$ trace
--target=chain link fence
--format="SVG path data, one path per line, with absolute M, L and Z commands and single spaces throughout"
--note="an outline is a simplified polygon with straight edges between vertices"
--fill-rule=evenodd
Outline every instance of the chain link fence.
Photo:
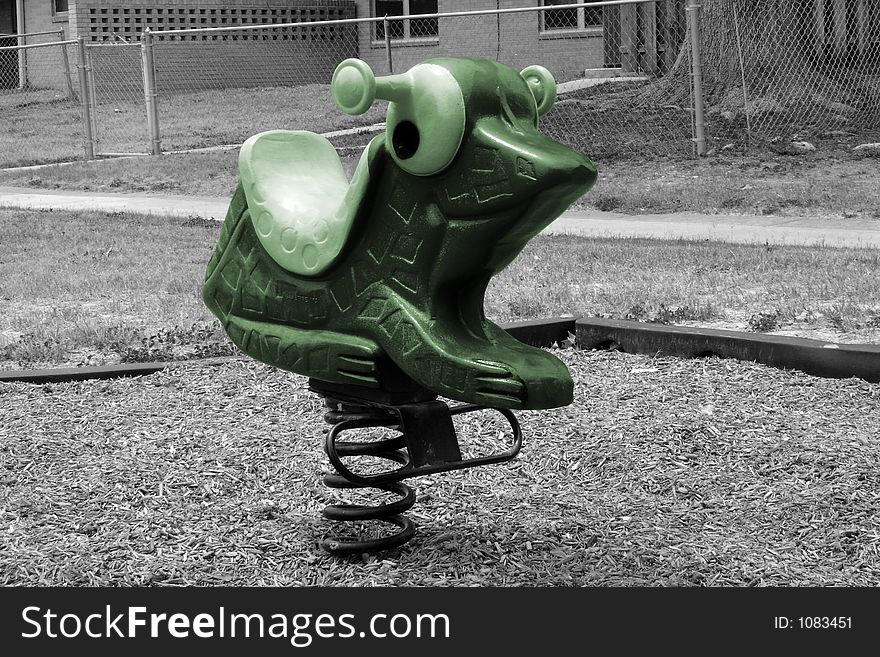
M 236 144 L 259 132 L 272 129 L 309 130 L 320 133 L 383 121 L 380 111 L 374 110 L 361 117 L 344 116 L 333 105 L 329 91 L 329 81 L 338 62 L 358 54 L 358 22 L 342 19 L 334 21 L 318 21 L 278 26 L 259 24 L 231 28 L 193 29 L 175 32 L 157 32 L 152 37 L 152 60 L 154 65 L 158 115 L 162 149 L 170 151 Z
M 150 154 L 150 134 L 145 103 L 141 46 L 139 42 L 130 43 L 121 38 L 107 43 L 91 43 L 85 47 L 89 73 L 94 149 L 96 154 L 106 156 L 137 153 Z
M 520 70 L 535 63 L 547 67 L 558 83 L 558 100 L 549 113 L 542 118 L 541 128 L 552 136 L 598 159 L 628 157 L 693 156 L 695 151 L 685 16 L 683 0 L 654 0 L 637 2 L 590 3 L 546 2 L 546 8 L 506 12 L 463 13 L 432 18 L 394 17 L 374 25 L 370 40 L 373 49 L 389 35 L 387 50 L 394 72 L 401 72 L 424 59 L 424 55 L 490 58 Z M 669 75 L 678 70 L 682 76 Z
M 703 80 L 708 118 L 715 144 L 726 147 L 768 144 L 784 150 L 792 142 L 805 140 L 850 146 L 863 142 L 880 142 L 880 0 L 794 0 L 753 2 L 749 0 L 702 0 L 701 43 Z
M 22 43 L 18 45 L 0 46 L 0 167 L 19 166 L 83 158 L 83 108 L 79 91 L 76 42 L 60 40 L 57 32 L 3 39 Z
M 0 50 L 0 167 L 78 158 L 91 151 L 97 155 L 162 152 L 234 146 L 255 133 L 270 129 L 304 129 L 325 133 L 378 124 L 384 120 L 383 102 L 358 118 L 341 114 L 331 101 L 328 82 L 337 63 L 348 57 L 361 57 L 378 75 L 402 72 L 430 56 L 487 57 L 520 69 L 532 64 L 545 65 L 558 80 L 558 101 L 542 121 L 544 131 L 599 160 L 692 157 L 714 149 L 784 148 L 793 141 L 809 139 L 846 147 L 880 139 L 880 0 L 615 0 L 592 2 L 545 0 L 530 7 L 327 20 L 328 12 L 240 9 L 215 20 L 219 27 L 157 30 L 140 35 L 122 24 L 96 42 L 85 42 L 82 63 L 76 42 L 59 43 L 57 32 L 29 37 L 43 42 L 26 43 L 22 36 Z M 194 10 L 170 9 L 158 27 L 196 25 Z M 369 136 L 336 138 L 338 146 L 360 146 Z M 435 10 L 437 2 L 408 2 L 408 9 Z M 376 2 L 376 9 L 397 11 L 404 3 Z M 85 74 L 85 95 L 78 84 Z M 699 39 L 690 39 L 696 23 Z
M 544 128 L 559 140 L 587 153 L 596 160 L 630 157 L 691 157 L 695 155 L 693 100 L 690 91 L 690 52 L 684 18 L 684 7 L 681 2 L 662 1 L 606 7 L 586 7 L 582 10 L 568 10 L 545 14 L 543 21 L 547 33 L 557 29 L 564 35 L 576 21 L 600 29 L 603 68 L 589 68 L 585 71 L 564 70 L 558 102 L 543 121 Z

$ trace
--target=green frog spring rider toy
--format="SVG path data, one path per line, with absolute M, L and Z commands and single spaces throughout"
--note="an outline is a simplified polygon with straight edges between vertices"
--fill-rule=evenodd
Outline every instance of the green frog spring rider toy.
M 365 112 L 377 98 L 388 102 L 386 129 L 366 146 L 350 182 L 329 140 L 312 132 L 273 130 L 249 138 L 240 151 L 240 183 L 232 199 L 215 252 L 209 262 L 202 296 L 233 342 L 247 354 L 267 364 L 309 377 L 309 388 L 327 401 L 325 450 L 337 473 L 323 478 L 329 487 L 373 487 L 398 493 L 400 500 L 372 507 L 338 503 L 324 508 L 324 516 L 336 520 L 381 520 L 397 526 L 394 533 L 373 539 L 324 538 L 323 548 L 339 555 L 397 547 L 412 537 L 416 526 L 402 514 L 415 503 L 414 491 L 401 481 L 410 477 L 511 460 L 521 448 L 522 434 L 513 410 L 558 408 L 572 402 L 573 382 L 565 365 L 549 352 L 522 343 L 485 317 L 482 300 L 489 280 L 517 256 L 528 241 L 594 185 L 596 169 L 589 159 L 540 132 L 537 121 L 556 101 L 556 82 L 545 68 L 533 65 L 520 72 L 491 60 L 433 58 L 403 73 L 376 78 L 366 62 L 351 58 L 338 65 L 331 82 L 332 97 L 343 112 L 355 115 Z M 452 416 L 484 409 L 497 409 L 511 425 L 511 447 L 498 453 L 463 460 Z M 381 473 L 355 472 L 350 464 L 364 454 L 392 460 L 400 467 Z M 343 432 L 380 427 L 400 435 L 378 440 L 338 440 Z M 449 406 L 438 396 L 464 403 Z

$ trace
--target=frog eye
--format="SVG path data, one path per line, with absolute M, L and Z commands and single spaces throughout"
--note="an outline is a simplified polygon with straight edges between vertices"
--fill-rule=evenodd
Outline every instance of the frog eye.
M 367 63 L 359 59 L 349 58 L 340 63 L 335 70 L 331 82 L 331 93 L 336 104 L 344 112 L 351 115 L 357 115 L 362 114 L 370 108 L 375 99 L 376 89 L 376 79 L 371 69 Z
M 436 64 L 419 64 L 405 73 L 376 78 L 368 65 L 360 60 L 349 59 L 338 65 L 331 83 L 331 91 L 338 106 L 346 113 L 357 114 L 365 112 L 376 98 L 390 101 L 386 121 L 387 143 L 391 156 L 400 167 L 413 175 L 426 176 L 438 173 L 449 166 L 457 153 L 464 135 L 466 119 L 464 100 L 459 84 L 448 70 Z
M 531 92 L 535 99 L 538 115 L 542 116 L 548 112 L 555 102 L 557 90 L 556 83 L 551 73 L 545 68 L 539 65 L 532 65 L 522 70 L 520 74 L 526 81 Z

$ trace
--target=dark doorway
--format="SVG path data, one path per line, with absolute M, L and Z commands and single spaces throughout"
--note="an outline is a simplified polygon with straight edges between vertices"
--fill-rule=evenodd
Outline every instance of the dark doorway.
M 15 0 L 0 0 L 0 47 L 13 46 L 17 43 L 16 38 L 8 36 L 17 34 L 16 21 Z M 18 57 L 16 51 L 0 50 L 0 88 L 14 88 L 18 86 Z

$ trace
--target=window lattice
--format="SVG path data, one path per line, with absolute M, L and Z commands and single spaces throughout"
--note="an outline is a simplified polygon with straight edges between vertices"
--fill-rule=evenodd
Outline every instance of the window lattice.
M 184 7 L 92 7 L 88 9 L 89 34 L 91 42 L 106 42 L 122 40 L 134 42 L 146 28 L 155 31 L 261 25 L 288 23 L 325 21 L 351 18 L 355 17 L 354 2 L 325 6 L 307 5 L 296 7 Z M 305 28 L 283 28 L 224 33 L 190 34 L 173 38 L 180 40 L 199 41 L 322 41 L 347 38 L 344 25 L 328 25 Z

